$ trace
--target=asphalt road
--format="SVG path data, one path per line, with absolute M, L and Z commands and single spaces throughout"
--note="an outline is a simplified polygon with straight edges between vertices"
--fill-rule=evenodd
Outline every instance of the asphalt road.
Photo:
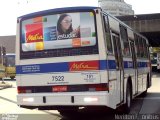
M 134 99 L 132 103 L 132 108 L 130 114 L 126 116 L 127 115 L 120 114 L 113 110 L 109 110 L 101 111 L 103 110 L 98 110 L 95 112 L 91 111 L 89 112 L 83 111 L 78 115 L 74 116 L 73 120 L 112 120 L 117 119 L 121 120 L 128 119 L 145 119 L 152 120 L 152 119 L 156 120 L 160 119 L 160 75 L 159 73 L 155 74 L 154 72 L 152 82 L 152 87 L 148 89 L 148 93 L 146 97 L 140 96 Z M 17 93 L 15 80 L 6 80 L 6 82 L 10 83 L 14 87 L 1 90 L 0 91 L 0 119 L 5 120 L 4 118 L 8 118 L 16 120 L 67 120 L 60 115 L 59 115 L 58 111 L 54 110 L 31 110 L 18 107 L 16 103 L 16 97 Z

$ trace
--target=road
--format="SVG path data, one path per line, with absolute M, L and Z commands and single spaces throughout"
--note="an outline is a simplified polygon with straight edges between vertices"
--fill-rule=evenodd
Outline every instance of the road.
M 8 115 L 10 114 L 11 115 L 15 115 L 16 118 L 18 114 L 18 120 L 30 120 L 28 119 L 33 120 L 59 120 L 61 117 L 57 111 L 48 111 L 32 110 L 26 109 L 18 107 L 16 103 L 16 97 L 17 93 L 16 84 L 15 80 L 13 81 L 6 81 L 7 83 L 12 84 L 13 87 L 12 88 L 8 88 L 6 89 L 0 90 L 0 115 L 1 113 L 0 120 L 1 120 L 2 116 L 4 116 L 8 114 Z
M 148 89 L 148 93 L 146 97 L 140 96 L 134 99 L 132 103 L 132 108 L 130 114 L 127 116 L 126 116 L 119 114 L 112 110 L 104 111 L 102 112 L 101 110 L 94 112 L 86 113 L 82 112 L 79 116 L 75 116 L 76 118 L 74 119 L 78 120 L 76 119 L 83 120 L 81 119 L 90 120 L 105 120 L 110 119 L 108 120 L 121 119 L 125 119 L 125 117 L 129 117 L 132 119 L 137 119 L 137 115 L 140 115 L 140 118 L 145 119 L 146 117 L 151 118 L 156 120 L 160 118 L 160 74 L 153 74 L 152 85 L 152 87 Z M 61 115 L 59 115 L 58 111 L 54 110 L 31 110 L 18 107 L 16 103 L 16 94 L 17 96 L 16 84 L 15 80 L 11 80 L 13 81 L 6 81 L 9 83 L 13 85 L 13 86 L 14 87 L 1 90 L 0 91 L 0 119 L 3 118 L 16 118 L 19 120 L 65 120 Z

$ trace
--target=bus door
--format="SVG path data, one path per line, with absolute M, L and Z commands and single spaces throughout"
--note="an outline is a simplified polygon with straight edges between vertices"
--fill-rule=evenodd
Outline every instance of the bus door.
M 133 41 L 130 41 L 131 50 L 132 56 L 132 60 L 134 72 L 135 79 L 134 77 L 135 83 L 135 94 L 138 93 L 138 78 L 136 77 L 138 73 L 136 72 L 138 72 L 137 69 L 137 63 L 135 50 L 134 43 Z
M 124 78 L 123 80 L 124 76 L 123 64 L 122 51 L 120 42 L 120 38 L 118 34 L 112 33 L 113 44 L 114 48 L 114 52 L 116 65 L 117 79 L 117 84 L 118 82 L 117 87 L 118 93 L 120 97 L 118 98 L 120 98 L 120 102 L 123 102 L 124 98 L 124 85 L 123 87 L 124 83 Z

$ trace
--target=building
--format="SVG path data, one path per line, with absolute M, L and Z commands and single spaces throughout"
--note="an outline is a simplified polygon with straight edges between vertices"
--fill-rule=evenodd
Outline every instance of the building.
M 124 2 L 126 1 L 122 0 L 99 0 L 99 6 L 103 8 L 102 9 L 106 10 L 108 12 L 112 15 L 117 16 L 132 15 L 134 15 L 134 11 L 132 10 L 132 6 Z
M 14 35 L 10 35 L 12 36 L 0 36 L 0 46 L 2 46 L 6 47 L 6 53 L 15 53 L 15 49 L 16 45 L 15 46 L 16 36 Z

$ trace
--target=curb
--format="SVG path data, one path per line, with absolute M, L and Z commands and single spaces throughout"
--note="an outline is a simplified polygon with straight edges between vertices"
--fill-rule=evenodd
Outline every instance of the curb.
M 11 88 L 13 86 L 11 84 L 5 83 L 0 83 L 0 90 L 7 88 Z

